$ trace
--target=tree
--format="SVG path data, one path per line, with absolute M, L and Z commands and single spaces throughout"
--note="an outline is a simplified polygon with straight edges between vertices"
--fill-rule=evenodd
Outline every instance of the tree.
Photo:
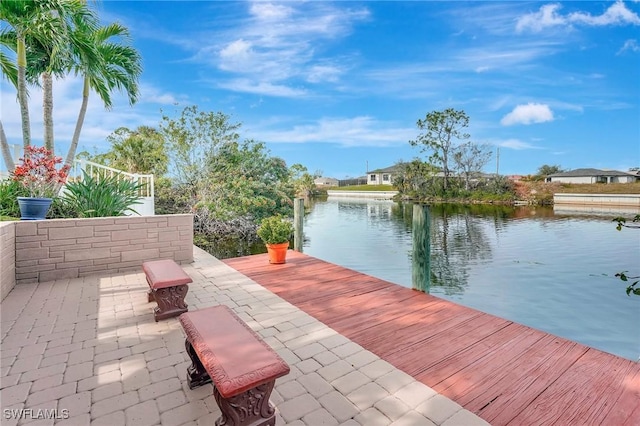
M 130 46 L 107 41 L 114 37 L 126 40 L 129 35 L 128 30 L 119 24 L 114 23 L 107 26 L 95 29 L 91 27 L 78 26 L 75 33 L 79 39 L 88 39 L 95 48 L 97 53 L 97 58 L 93 59 L 86 49 L 77 49 L 76 53 L 77 61 L 74 66 L 75 72 L 84 76 L 83 83 L 82 102 L 71 143 L 65 161 L 65 165 L 71 165 L 76 152 L 88 104 L 90 89 L 94 90 L 100 97 L 107 111 L 112 107 L 111 92 L 116 89 L 127 94 L 130 105 L 136 104 L 138 94 L 138 79 L 142 71 L 141 58 L 138 52 Z
M 465 181 L 465 189 L 469 191 L 470 183 L 470 177 L 475 173 L 480 173 L 482 169 L 490 159 L 493 154 L 489 145 L 485 144 L 480 145 L 470 141 L 457 146 L 453 150 L 453 159 L 459 171 L 464 175 Z
M 449 163 L 454 141 L 457 140 L 464 141 L 469 139 L 470 135 L 462 131 L 467 128 L 469 123 L 469 119 L 466 113 L 462 110 L 456 110 L 449 108 L 442 111 L 433 111 L 427 114 L 425 119 L 418 119 L 417 124 L 418 128 L 424 132 L 419 134 L 417 138 L 408 142 L 413 146 L 417 146 L 421 145 L 421 152 L 430 151 L 429 161 L 435 166 L 441 167 L 444 174 L 443 184 L 445 192 L 448 187 L 448 180 L 450 173 Z
M 45 145 L 53 152 L 53 76 L 63 77 L 73 71 L 84 76 L 83 101 L 65 164 L 70 165 L 73 161 L 86 111 L 89 88 L 96 90 L 108 110 L 111 106 L 110 92 L 114 89 L 124 90 L 129 96 L 130 104 L 136 101 L 138 92 L 137 79 L 141 71 L 140 58 L 137 51 L 128 46 L 105 42 L 114 35 L 126 40 L 127 30 L 117 23 L 98 29 L 97 18 L 83 0 L 1 0 L 0 5 L 0 20 L 7 24 L 0 34 L 0 44 L 16 54 L 16 65 L 4 52 L 0 57 L 3 72 L 5 76 L 17 89 L 22 120 L 23 144 L 26 148 L 31 144 L 30 121 L 27 99 L 27 83 L 39 85 L 42 80 Z M 0 122 L 0 140 L 4 161 L 10 171 L 15 165 L 11 157 L 7 139 Z
M 59 74 L 68 69 L 71 45 L 76 40 L 69 36 L 73 23 L 81 22 L 89 27 L 96 19 L 81 0 L 3 0 L 0 4 L 0 19 L 7 25 L 2 31 L 2 43 L 4 47 L 14 51 L 16 55 L 15 78 L 13 74 L 7 75 L 8 80 L 15 83 L 22 121 L 23 145 L 26 149 L 31 143 L 30 118 L 28 107 L 27 74 L 33 82 L 34 74 L 43 74 L 43 104 L 45 128 L 45 144 L 53 148 L 52 115 L 52 73 Z M 5 135 L 1 139 L 3 156 L 8 167 L 14 166 L 12 159 L 7 156 L 9 150 Z M 7 64 L 3 64 L 2 68 L 12 73 L 14 68 Z M 0 58 L 4 62 L 9 60 L 6 54 Z M 32 58 L 28 62 L 28 53 Z
M 252 140 L 240 141 L 239 124 L 230 122 L 229 116 L 219 112 L 200 112 L 195 105 L 183 109 L 179 118 L 175 119 L 164 116 L 160 128 L 171 154 L 172 172 L 176 174 L 176 185 L 189 195 L 192 211 L 196 212 L 196 221 L 208 223 L 198 223 L 199 229 L 212 229 L 209 225 L 212 221 L 230 222 L 236 220 L 254 224 L 263 217 L 275 214 L 291 215 L 292 209 L 293 185 L 289 169 L 281 158 L 271 156 L 264 143 Z
M 397 163 L 397 170 L 393 180 L 393 186 L 397 188 L 402 195 L 413 196 L 428 192 L 428 186 L 432 183 L 437 170 L 434 166 L 417 158 L 407 163 L 401 161 Z
M 310 196 L 315 187 L 314 177 L 320 177 L 318 176 L 312 176 L 308 171 L 307 167 L 306 167 L 301 164 L 297 163 L 289 166 L 289 171 L 290 177 L 294 187 L 295 195 L 299 196 L 306 197 Z
M 221 112 L 200 112 L 196 105 L 183 108 L 179 118 L 175 119 L 163 115 L 159 130 L 165 138 L 169 150 L 174 173 L 176 174 L 178 183 L 186 185 L 191 188 L 195 189 L 203 183 L 205 174 L 221 146 L 227 143 L 236 142 L 239 138 L 237 131 L 240 127 L 241 123 L 230 123 L 230 117 Z
M 534 175 L 533 180 L 540 181 L 545 180 L 547 176 L 553 174 L 560 173 L 564 171 L 560 165 L 550 165 L 544 164 L 538 168 L 536 175 Z
M 95 156 L 92 160 L 97 161 L 114 168 L 126 171 L 130 173 L 147 174 L 153 174 L 159 177 L 167 172 L 168 164 L 169 160 L 166 151 L 164 137 L 154 128 L 146 126 L 141 126 L 134 130 L 123 127 L 119 128 L 106 138 L 111 144 L 111 150 L 106 153 Z

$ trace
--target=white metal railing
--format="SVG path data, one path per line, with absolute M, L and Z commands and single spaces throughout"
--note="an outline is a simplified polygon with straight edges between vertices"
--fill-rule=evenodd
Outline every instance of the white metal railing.
M 117 176 L 121 178 L 135 182 L 141 185 L 139 192 L 140 197 L 154 197 L 154 174 L 133 174 L 116 169 L 83 159 L 75 159 L 73 166 L 69 173 L 69 177 L 73 179 L 81 179 L 83 176 L 83 169 L 87 174 L 92 176 L 96 175 L 100 172 L 109 177 Z

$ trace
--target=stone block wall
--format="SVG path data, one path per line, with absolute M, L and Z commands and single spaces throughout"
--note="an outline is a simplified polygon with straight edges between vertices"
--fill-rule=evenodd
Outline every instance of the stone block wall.
M 85 219 L 63 219 L 15 222 L 15 283 L 38 282 L 77 277 L 106 272 L 113 273 L 139 269 L 143 261 L 170 258 L 179 263 L 188 263 L 193 261 L 193 215 L 160 215 L 158 216 L 95 218 Z
M 614 206 L 619 206 L 640 207 L 640 195 L 636 194 L 585 194 L 563 193 L 554 194 L 554 204 L 572 204 L 591 205 Z
M 15 277 L 15 228 L 16 222 L 0 222 L 0 301 L 3 300 L 16 284 Z

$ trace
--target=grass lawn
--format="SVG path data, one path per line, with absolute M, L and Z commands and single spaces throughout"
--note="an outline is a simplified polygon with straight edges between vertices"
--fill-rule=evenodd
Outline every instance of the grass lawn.
M 353 186 L 335 187 L 329 188 L 330 190 L 351 191 L 395 191 L 396 189 L 391 185 L 351 185 Z
M 554 192 L 559 193 L 604 194 L 640 194 L 640 182 L 634 182 L 636 183 L 631 183 L 589 184 L 559 184 L 559 188 Z

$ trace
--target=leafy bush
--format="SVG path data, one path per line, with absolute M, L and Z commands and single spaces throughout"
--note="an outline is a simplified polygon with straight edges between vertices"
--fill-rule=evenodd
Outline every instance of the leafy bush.
M 102 171 L 92 176 L 83 171 L 83 180 L 67 183 L 62 199 L 65 204 L 80 217 L 98 217 L 121 216 L 129 211 L 138 214 L 131 206 L 135 204 L 140 204 L 138 197 L 138 192 L 142 185 L 131 181 L 122 179 L 117 176 L 108 176 Z
M 17 218 L 21 217 L 19 206 L 17 201 L 17 197 L 22 196 L 29 196 L 29 190 L 24 187 L 21 183 L 13 180 L 0 181 L 0 216 L 5 216 Z
M 265 244 L 280 244 L 289 241 L 293 232 L 293 226 L 290 221 L 280 215 L 276 215 L 262 219 L 260 226 L 257 230 L 257 234 Z

